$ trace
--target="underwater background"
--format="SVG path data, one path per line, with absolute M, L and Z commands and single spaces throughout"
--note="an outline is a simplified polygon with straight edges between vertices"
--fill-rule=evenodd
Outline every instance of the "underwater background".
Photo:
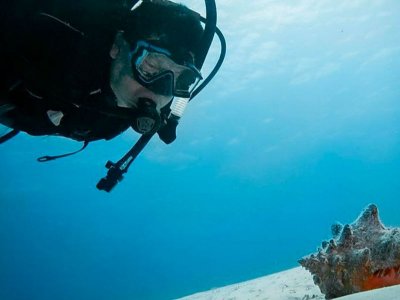
M 42 164 L 35 161 L 39 156 L 59 154 L 79 149 L 80 143 L 56 137 L 32 137 L 22 133 L 0 147 L 2 165 L 0 169 L 0 300 L 42 299 L 151 300 L 172 299 L 200 291 L 250 279 L 298 266 L 297 260 L 315 250 L 322 240 L 330 237 L 330 226 L 334 221 L 352 222 L 368 203 L 377 203 L 384 225 L 400 227 L 400 2 L 396 0 L 296 0 L 275 1 L 217 0 L 220 27 L 227 39 L 228 49 L 226 60 L 220 72 L 204 91 L 190 103 L 178 129 L 178 140 L 167 146 L 155 137 L 133 164 L 125 178 L 110 194 L 98 191 L 94 185 L 107 173 L 104 165 L 107 160 L 117 161 L 135 142 L 139 135 L 130 131 L 108 142 L 93 142 L 85 151 L 74 156 Z M 204 72 L 210 69 L 218 57 L 219 48 L 217 41 L 210 52 Z M 204 15 L 203 1 L 181 1 Z

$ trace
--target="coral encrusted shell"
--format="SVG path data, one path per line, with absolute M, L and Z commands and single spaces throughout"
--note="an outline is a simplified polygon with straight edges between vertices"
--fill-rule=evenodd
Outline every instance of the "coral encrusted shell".
M 313 274 L 314 281 L 319 287 L 322 293 L 325 294 L 326 299 L 330 299 L 354 293 L 392 285 L 400 284 L 400 228 L 388 228 L 383 225 L 379 218 L 377 206 L 373 204 L 369 204 L 364 210 L 355 222 L 344 226 L 338 223 L 332 226 L 333 239 L 322 242 L 322 247 L 318 249 L 318 252 L 305 257 L 299 260 L 299 263 Z

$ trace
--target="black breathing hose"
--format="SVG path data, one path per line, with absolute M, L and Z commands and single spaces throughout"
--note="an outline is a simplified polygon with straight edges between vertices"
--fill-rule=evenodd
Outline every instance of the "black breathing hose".
M 217 16 L 215 0 L 205 0 L 206 12 L 206 19 L 200 16 L 201 20 L 205 23 L 204 33 L 201 41 L 200 42 L 199 47 L 195 54 L 196 60 L 196 67 L 200 70 L 204 63 L 213 39 L 215 33 L 217 20 Z
M 192 93 L 191 97 L 189 101 L 191 101 L 195 96 L 199 94 L 201 90 L 203 90 L 206 85 L 212 80 L 219 70 L 225 58 L 226 52 L 226 41 L 222 33 L 219 29 L 220 28 L 216 27 L 215 32 L 219 38 L 220 42 L 221 46 L 220 44 L 221 49 L 220 56 L 215 66 L 208 76 L 207 77 Z M 203 17 L 202 20 L 204 19 Z

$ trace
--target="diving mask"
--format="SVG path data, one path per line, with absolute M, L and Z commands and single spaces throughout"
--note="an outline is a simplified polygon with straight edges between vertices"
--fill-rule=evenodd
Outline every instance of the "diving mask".
M 167 50 L 150 44 L 144 41 L 140 41 L 136 43 L 136 48 L 130 53 L 130 57 L 134 78 L 142 85 L 158 95 L 183 97 L 184 98 L 189 98 L 192 92 L 196 87 L 202 78 L 200 71 L 191 63 L 177 64 L 172 58 L 171 53 Z

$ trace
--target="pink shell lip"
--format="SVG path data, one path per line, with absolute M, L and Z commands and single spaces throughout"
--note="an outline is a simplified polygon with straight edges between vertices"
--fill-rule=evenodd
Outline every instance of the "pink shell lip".
M 396 285 L 400 284 L 400 265 L 397 266 L 388 268 L 375 271 L 373 274 L 364 281 L 361 288 L 365 291 L 368 290 L 390 286 Z
M 392 267 L 375 271 L 372 276 L 377 277 L 383 277 L 391 275 L 391 276 L 400 277 L 400 265 L 398 266 Z

